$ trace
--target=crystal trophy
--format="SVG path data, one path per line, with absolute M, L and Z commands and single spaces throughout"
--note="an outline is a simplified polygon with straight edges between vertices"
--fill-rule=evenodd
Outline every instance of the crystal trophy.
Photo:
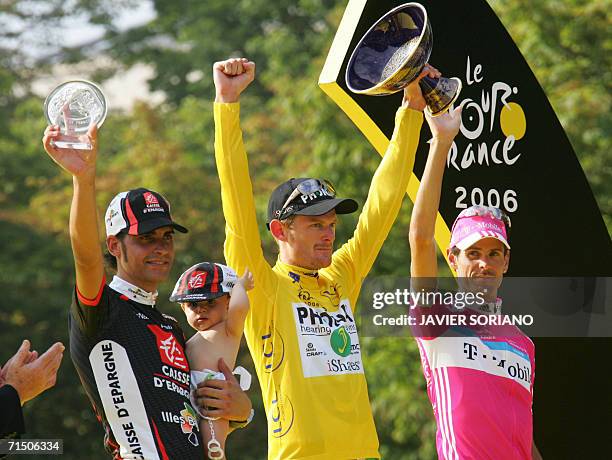
M 83 80 L 75 80 L 61 83 L 49 94 L 44 103 L 44 111 L 49 125 L 59 125 L 61 136 L 52 142 L 58 148 L 90 150 L 93 146 L 84 139 L 90 125 L 96 123 L 99 129 L 107 116 L 107 106 L 105 96 L 96 84 Z

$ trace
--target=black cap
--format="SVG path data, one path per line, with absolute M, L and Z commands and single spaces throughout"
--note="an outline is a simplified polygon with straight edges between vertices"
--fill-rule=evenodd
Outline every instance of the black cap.
M 172 221 L 170 210 L 170 204 L 161 194 L 144 188 L 138 188 L 117 194 L 108 206 L 105 216 L 106 236 L 115 235 L 123 231 L 131 235 L 139 235 L 147 233 L 164 226 L 171 226 L 180 232 L 187 233 L 188 229 Z
M 268 205 L 268 220 L 267 224 L 268 228 L 271 221 L 275 219 L 283 220 L 292 215 L 303 215 L 316 216 L 325 214 L 335 208 L 336 214 L 349 214 L 354 212 L 358 209 L 358 205 L 355 200 L 348 198 L 336 198 L 332 195 L 327 193 L 323 190 L 317 191 L 308 195 L 299 194 L 283 209 L 284 204 L 297 188 L 299 184 L 313 178 L 291 178 L 277 187 L 272 193 Z
M 230 293 L 237 280 L 236 273 L 230 268 L 224 265 L 216 263 L 204 262 L 193 266 L 184 272 L 178 280 L 171 295 L 169 300 L 173 302 L 197 302 L 205 300 L 210 300 Z

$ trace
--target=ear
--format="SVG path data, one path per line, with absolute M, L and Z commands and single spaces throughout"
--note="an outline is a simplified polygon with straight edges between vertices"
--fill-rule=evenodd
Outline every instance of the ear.
M 285 226 L 277 219 L 275 219 L 270 222 L 270 230 L 274 238 L 278 240 L 286 242 L 287 240 L 287 234 Z
M 121 245 L 119 239 L 115 236 L 108 236 L 106 240 L 106 243 L 109 253 L 116 257 L 118 259 L 120 259 L 121 253 Z
M 505 274 L 508 270 L 509 266 L 510 254 L 510 250 L 507 250 L 505 255 L 504 258 L 504 266 L 503 273 Z
M 455 255 L 452 252 L 450 248 L 448 248 L 447 251 L 447 257 L 452 268 L 456 273 L 457 270 L 457 259 Z

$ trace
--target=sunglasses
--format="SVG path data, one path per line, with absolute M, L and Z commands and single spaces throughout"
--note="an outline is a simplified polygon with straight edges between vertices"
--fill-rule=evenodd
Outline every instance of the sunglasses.
M 307 179 L 296 186 L 283 205 L 279 213 L 279 219 L 286 212 L 287 208 L 292 201 L 299 196 L 307 196 L 317 192 L 321 192 L 326 195 L 332 198 L 336 196 L 336 192 L 334 187 L 328 180 L 322 179 Z

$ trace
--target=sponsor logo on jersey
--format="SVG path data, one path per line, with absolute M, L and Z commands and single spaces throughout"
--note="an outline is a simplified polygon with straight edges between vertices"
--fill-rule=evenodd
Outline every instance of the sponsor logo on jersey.
M 140 443 L 134 422 L 121 423 L 122 433 L 125 438 L 127 442 L 127 446 L 122 446 L 122 450 L 127 450 L 130 454 L 137 455 L 133 458 L 144 458 L 141 443 Z M 122 452 L 124 455 L 126 453 Z
M 121 458 L 136 458 L 159 459 L 153 435 L 150 428 L 145 403 L 139 389 L 139 384 L 133 369 L 126 349 L 118 343 L 111 340 L 103 340 L 95 345 L 90 352 L 89 359 L 98 392 L 105 415 L 119 449 Z
M 312 307 L 322 308 L 321 305 L 317 299 L 311 294 L 309 290 L 300 287 L 300 289 L 298 292 L 298 298 L 307 305 L 311 306 Z
M 337 284 L 334 284 L 329 287 L 329 289 L 322 289 L 321 294 L 329 300 L 333 307 L 337 308 L 339 306 L 340 302 L 340 296 L 338 286 Z
M 176 323 L 178 323 L 178 321 L 173 316 L 163 313 L 162 314 L 163 317 Z M 172 328 L 172 326 L 164 325 L 162 323 L 162 327 L 167 328 Z
M 325 310 L 338 308 L 340 301 L 340 296 L 338 286 L 339 285 L 335 284 L 323 289 L 314 295 L 307 289 L 300 285 L 298 287 L 298 298 L 304 302 L 307 306 L 318 308 L 324 308 Z M 322 304 L 323 299 L 327 300 L 326 305 Z M 289 275 L 300 276 L 290 272 Z M 293 282 L 296 282 L 295 278 Z
M 312 342 L 307 343 L 306 351 L 306 356 L 320 356 L 325 354 L 325 352 L 321 351 L 320 351 L 316 348 Z
M 532 377 L 530 361 L 526 353 L 506 342 L 498 342 L 482 340 L 483 347 L 475 342 L 463 342 L 463 349 L 464 358 L 469 361 L 478 361 L 483 370 L 494 367 L 497 372 L 489 372 L 512 379 L 529 390 L 532 381 Z
M 359 339 L 353 313 L 348 300 L 344 298 L 336 310 L 332 311 L 322 308 L 315 308 L 304 303 L 294 303 L 294 316 L 302 363 L 303 377 L 316 377 L 343 374 L 363 373 L 363 368 L 360 351 Z
M 277 329 L 270 325 L 267 333 L 261 336 L 262 342 L 262 350 L 264 370 L 267 373 L 273 372 L 278 369 L 284 360 L 285 352 L 285 344 L 282 336 Z
M 156 388 L 163 388 L 169 391 L 173 391 L 189 400 L 190 376 L 189 372 L 183 372 L 168 365 L 162 365 L 161 369 L 161 373 L 155 373 L 153 376 L 153 383 Z
M 295 416 L 294 408 L 292 403 L 288 396 L 276 392 L 275 396 L 271 403 L 271 407 L 269 411 L 269 421 L 268 426 L 271 431 L 271 435 L 276 438 L 284 437 L 291 429 L 293 425 Z
M 169 423 L 179 424 L 183 433 L 187 435 L 188 440 L 192 445 L 197 446 L 199 445 L 199 437 L 197 433 L 199 431 L 196 413 L 194 409 L 188 403 L 184 402 L 184 409 L 177 414 L 169 411 L 162 411 L 161 414 L 162 421 Z
M 330 373 L 362 373 L 362 365 L 361 360 L 350 360 L 332 359 L 327 361 L 328 369 Z
M 349 312 L 350 307 L 346 304 L 341 305 L 339 310 L 335 312 L 324 311 L 304 305 L 298 305 L 296 308 L 296 313 L 299 325 L 302 331 L 309 333 L 323 330 L 327 330 L 328 335 L 332 330 L 341 326 L 345 326 L 346 330 L 352 333 L 356 330 L 355 322 L 352 316 L 352 312 Z
M 349 334 L 343 326 L 338 328 L 333 331 L 330 337 L 330 344 L 334 352 L 340 356 L 344 357 L 348 356 L 351 352 L 351 339 Z
M 447 367 L 457 367 L 477 370 L 487 374 L 512 380 L 520 385 L 526 390 L 531 392 L 532 374 L 531 361 L 528 353 L 520 346 L 505 340 L 489 340 L 472 337 L 459 338 L 455 337 L 440 337 L 430 340 L 418 339 L 419 346 L 426 355 L 432 369 Z
M 140 312 L 137 312 L 136 315 L 139 319 L 145 320 L 149 320 L 149 318 L 147 316 Z
M 173 367 L 188 371 L 189 367 L 182 347 L 173 334 L 162 330 L 158 325 L 148 325 L 148 328 L 152 331 L 156 338 L 158 348 L 162 362 Z

